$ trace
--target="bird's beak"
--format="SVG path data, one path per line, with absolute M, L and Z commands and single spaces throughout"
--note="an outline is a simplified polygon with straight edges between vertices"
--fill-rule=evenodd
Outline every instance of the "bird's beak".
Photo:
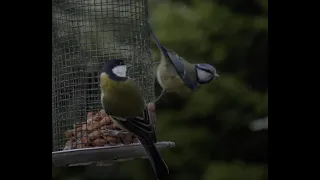
M 221 76 L 217 73 L 215 73 L 215 77 L 219 77 Z

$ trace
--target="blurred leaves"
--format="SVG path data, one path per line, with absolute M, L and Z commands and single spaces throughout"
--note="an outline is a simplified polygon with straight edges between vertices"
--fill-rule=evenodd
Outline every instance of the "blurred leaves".
M 248 6 L 248 13 L 244 13 L 246 8 L 234 11 L 236 4 L 246 3 L 244 1 L 240 1 L 230 6 L 226 3 L 221 3 L 217 1 L 193 0 L 186 4 L 180 1 L 155 4 L 150 5 L 151 24 L 156 34 L 164 46 L 175 51 L 184 58 L 192 62 L 206 62 L 215 66 L 221 77 L 207 85 L 203 86 L 196 92 L 181 100 L 172 94 L 166 96 L 158 107 L 157 128 L 160 139 L 176 141 L 176 148 L 165 153 L 165 158 L 170 166 L 178 175 L 173 175 L 172 179 L 196 179 L 192 175 L 205 173 L 206 179 L 229 179 L 261 179 L 260 170 L 250 166 L 242 172 L 236 169 L 241 168 L 238 164 L 232 165 L 225 164 L 208 166 L 210 170 L 222 168 L 226 170 L 216 175 L 211 175 L 201 170 L 206 167 L 215 159 L 223 160 L 240 159 L 244 161 L 258 161 L 248 158 L 247 152 L 254 152 L 258 154 L 265 154 L 266 150 L 259 148 L 265 146 L 257 143 L 258 139 L 251 140 L 250 131 L 243 131 L 242 127 L 248 127 L 252 120 L 268 115 L 267 72 L 267 46 L 268 18 L 265 12 L 267 7 L 265 1 L 255 2 L 252 6 Z M 231 177 L 227 175 L 234 171 L 238 172 L 239 178 L 235 175 Z M 263 156 L 254 155 L 254 157 L 260 158 L 260 162 L 265 162 Z M 226 150 L 231 147 L 238 152 Z M 159 53 L 155 54 L 154 58 L 159 59 Z M 261 3 L 265 6 L 255 6 Z M 251 144 L 243 143 L 248 140 Z M 249 9 L 257 7 L 254 11 Z M 152 47 L 157 51 L 156 45 Z M 260 139 L 266 135 L 258 136 Z M 238 143 L 237 147 L 234 143 Z

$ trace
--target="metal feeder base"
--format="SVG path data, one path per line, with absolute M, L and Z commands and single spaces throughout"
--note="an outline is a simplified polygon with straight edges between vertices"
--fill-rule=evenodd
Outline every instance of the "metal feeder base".
M 140 143 L 134 143 L 136 144 L 124 145 L 110 146 L 91 148 L 87 148 L 52 152 L 52 162 L 53 166 L 74 166 L 87 165 L 96 163 L 96 165 L 111 165 L 117 162 L 132 160 L 138 158 L 145 158 L 146 154 L 144 149 Z M 160 151 L 166 148 L 171 148 L 175 146 L 175 142 L 170 142 L 159 142 L 155 144 L 158 150 Z

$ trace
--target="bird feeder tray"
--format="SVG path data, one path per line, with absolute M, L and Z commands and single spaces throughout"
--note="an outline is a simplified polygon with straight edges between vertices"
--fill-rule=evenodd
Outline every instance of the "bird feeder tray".
M 118 162 L 133 160 L 139 158 L 146 158 L 146 153 L 143 147 L 140 143 L 134 143 L 136 144 L 124 145 L 111 146 L 99 147 L 89 148 L 77 149 L 67 150 L 52 152 L 52 164 L 55 166 L 80 166 L 93 164 L 100 165 L 111 165 Z M 159 142 L 155 144 L 158 150 L 160 151 L 164 149 L 169 148 L 175 147 L 175 142 L 162 141 L 164 142 Z
M 87 117 L 87 121 L 74 124 L 72 128 L 65 131 L 63 141 L 64 146 L 62 150 L 52 152 L 52 166 L 80 166 L 94 164 L 100 166 L 105 166 L 124 161 L 133 160 L 137 158 L 145 158 L 146 156 L 145 150 L 138 140 L 132 133 L 124 131 L 119 128 L 112 122 L 103 109 L 96 113 L 88 112 Z M 176 143 L 170 142 L 159 142 L 155 145 L 160 151 L 166 148 L 174 147 Z M 151 123 L 155 125 L 155 116 L 151 116 Z M 152 113 L 151 109 L 148 110 Z M 148 106 L 150 109 L 152 106 Z

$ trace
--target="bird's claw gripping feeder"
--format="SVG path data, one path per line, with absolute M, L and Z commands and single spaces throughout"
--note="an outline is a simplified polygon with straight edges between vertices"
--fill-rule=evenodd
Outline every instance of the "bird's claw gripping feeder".
M 151 44 L 150 33 L 147 27 L 148 13 L 147 0 L 69 0 L 52 0 L 52 126 L 53 137 L 52 162 L 53 166 L 70 166 L 94 164 L 99 165 L 109 165 L 114 163 L 137 158 L 146 157 L 145 150 L 131 133 L 123 132 L 113 124 L 102 109 L 100 98 L 99 76 L 103 67 L 104 60 L 119 58 L 125 59 L 127 63 L 132 65 L 128 73 L 141 90 L 145 99 L 149 102 L 155 100 L 154 87 L 153 65 L 150 48 Z M 155 146 L 160 150 L 174 146 L 174 142 L 158 142 Z

